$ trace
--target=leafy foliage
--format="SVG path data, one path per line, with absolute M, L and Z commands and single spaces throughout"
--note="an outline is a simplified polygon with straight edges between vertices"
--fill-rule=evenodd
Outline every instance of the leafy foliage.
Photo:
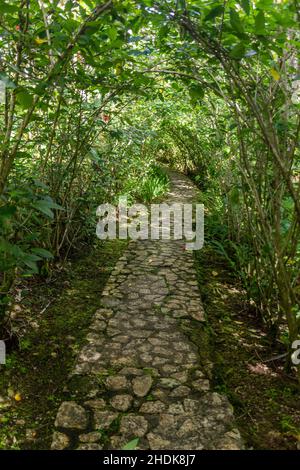
M 202 190 L 207 206 L 210 243 L 225 256 L 247 289 L 249 300 L 263 317 L 273 338 L 277 338 L 282 328 L 288 328 L 289 344 L 299 336 L 300 293 L 299 288 L 300 247 L 299 156 L 299 75 L 298 64 L 299 42 L 297 2 L 265 0 L 219 1 L 108 1 L 101 4 L 95 1 L 63 2 L 12 0 L 0 5 L 0 40 L 1 54 L 0 77 L 5 90 L 1 104 L 0 193 L 1 302 L 7 304 L 15 280 L 21 275 L 32 275 L 51 268 L 51 257 L 64 260 L 77 245 L 88 240 L 94 232 L 94 208 L 103 201 L 115 201 L 121 192 L 150 202 L 168 188 L 162 174 L 153 174 L 154 161 L 164 162 L 179 168 L 192 176 Z

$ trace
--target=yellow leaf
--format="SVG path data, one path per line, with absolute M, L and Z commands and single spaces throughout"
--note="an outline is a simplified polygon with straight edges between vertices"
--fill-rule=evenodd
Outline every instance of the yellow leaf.
M 21 395 L 19 394 L 21 393 L 16 393 L 14 397 L 15 401 L 21 401 L 22 399 Z
M 115 68 L 115 71 L 116 75 L 121 75 L 121 74 L 123 70 L 123 68 L 121 64 L 117 64 Z
M 39 45 L 44 43 L 47 42 L 47 39 L 44 39 L 37 37 L 35 39 L 36 44 L 37 44 Z
M 270 71 L 271 74 L 274 79 L 274 80 L 278 81 L 280 79 L 280 75 L 277 70 L 276 70 L 272 68 Z
M 214 276 L 218 276 L 218 272 L 214 271 L 212 271 L 212 275 Z

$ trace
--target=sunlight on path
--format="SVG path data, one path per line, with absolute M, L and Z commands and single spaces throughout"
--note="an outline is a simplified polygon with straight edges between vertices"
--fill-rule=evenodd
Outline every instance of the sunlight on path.
M 76 448 L 83 449 L 120 449 L 132 439 L 138 438 L 137 449 L 242 449 L 241 437 L 234 425 L 232 408 L 226 397 L 210 390 L 211 368 L 204 314 L 198 288 L 192 252 L 185 250 L 185 241 L 146 240 L 129 243 L 128 248 L 116 265 L 99 301 L 99 309 L 95 314 L 87 338 L 87 342 L 80 352 L 73 372 L 66 389 L 74 400 L 63 402 L 59 409 L 56 420 L 52 449 Z M 170 171 L 171 187 L 166 202 L 189 202 L 196 198 L 196 189 L 187 177 Z

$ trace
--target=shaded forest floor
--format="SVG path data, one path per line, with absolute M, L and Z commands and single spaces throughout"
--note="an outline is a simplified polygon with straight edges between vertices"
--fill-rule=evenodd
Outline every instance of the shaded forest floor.
M 91 317 L 97 308 L 100 294 L 116 261 L 126 246 L 124 242 L 114 241 L 95 245 L 90 253 L 73 260 L 53 273 L 50 281 L 33 280 L 22 287 L 22 310 L 18 312 L 16 320 L 21 325 L 26 318 L 25 333 L 18 348 L 14 347 L 9 353 L 5 371 L 0 378 L 0 449 L 46 449 L 50 447 L 54 421 L 57 409 L 62 400 L 69 399 L 64 390 L 66 378 L 74 363 L 74 359 L 84 340 Z M 267 342 L 265 329 L 248 305 L 244 293 L 222 260 L 207 246 L 196 254 L 200 287 L 211 336 L 212 356 L 215 362 L 213 386 L 216 391 L 226 394 L 234 407 L 237 423 L 248 448 L 259 449 L 296 449 L 300 441 L 300 413 L 299 392 L 293 379 L 284 374 L 281 361 L 262 362 L 283 352 L 279 345 L 278 351 L 271 350 Z
M 104 243 L 98 242 L 88 254 L 82 254 L 54 272 L 49 280 L 37 279 L 18 286 L 22 291 L 22 310 L 18 311 L 14 322 L 27 331 L 21 338 L 19 346 L 15 345 L 9 353 L 4 373 L 0 375 L 0 449 L 45 449 L 50 448 L 53 430 L 53 424 L 58 407 L 62 400 L 70 398 L 64 392 L 66 379 L 74 364 L 75 358 L 83 342 L 92 316 L 97 309 L 102 290 L 117 260 L 128 242 L 115 240 Z
M 267 340 L 266 329 L 247 301 L 245 293 L 224 262 L 209 246 L 205 245 L 203 249 L 196 253 L 199 278 L 200 290 L 208 323 L 212 333 L 212 356 L 214 364 L 214 389 L 227 395 L 235 410 L 235 415 L 238 427 L 246 443 L 246 448 L 259 449 L 280 449 L 284 450 L 300 448 L 300 410 L 299 389 L 295 380 L 284 373 L 284 360 L 268 360 L 285 352 L 285 348 L 279 342 L 277 349 L 270 345 Z

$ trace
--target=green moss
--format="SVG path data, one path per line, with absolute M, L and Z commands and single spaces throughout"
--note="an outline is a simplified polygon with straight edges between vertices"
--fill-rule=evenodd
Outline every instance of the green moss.
M 199 363 L 200 367 L 205 373 L 208 378 L 210 377 L 211 373 L 211 345 L 210 330 L 208 326 L 204 323 L 199 322 L 195 320 L 182 320 L 180 323 L 180 328 L 183 333 L 188 336 L 190 340 L 197 346 L 198 350 Z
M 144 367 L 143 370 L 146 375 L 149 375 L 153 377 L 156 377 L 156 373 L 152 368 Z
M 214 366 L 212 383 L 214 390 L 227 396 L 234 408 L 238 427 L 245 441 L 247 447 L 255 449 L 295 449 L 299 433 L 300 424 L 299 391 L 294 381 L 289 377 L 282 374 L 283 364 L 279 362 L 264 362 L 264 359 L 282 353 L 279 343 L 277 351 L 269 345 L 264 325 L 257 317 L 248 302 L 246 296 L 239 283 L 221 258 L 207 245 L 201 250 L 195 253 L 199 284 L 207 320 L 210 330 L 210 350 Z
M 101 292 L 117 260 L 126 246 L 126 241 L 115 240 L 96 244 L 89 252 L 59 268 L 53 275 L 50 282 L 43 282 L 30 285 L 28 289 L 28 296 L 24 298 L 23 305 L 28 312 L 28 317 L 37 326 L 28 330 L 22 339 L 19 350 L 15 350 L 8 355 L 7 363 L 0 377 L 0 396 L 6 397 L 9 389 L 12 396 L 9 409 L 0 411 L 0 447 L 7 449 L 17 448 L 34 449 L 46 449 L 50 447 L 53 425 L 58 406 L 62 401 L 81 397 L 95 385 L 92 380 L 99 386 L 97 378 L 74 376 L 68 383 L 68 376 L 74 365 L 75 358 L 84 341 L 92 316 L 99 307 Z M 26 429 L 35 429 L 36 437 L 31 440 L 26 438 Z M 21 393 L 21 401 L 17 402 L 12 398 L 15 392 Z M 14 435 L 11 428 L 16 430 Z

